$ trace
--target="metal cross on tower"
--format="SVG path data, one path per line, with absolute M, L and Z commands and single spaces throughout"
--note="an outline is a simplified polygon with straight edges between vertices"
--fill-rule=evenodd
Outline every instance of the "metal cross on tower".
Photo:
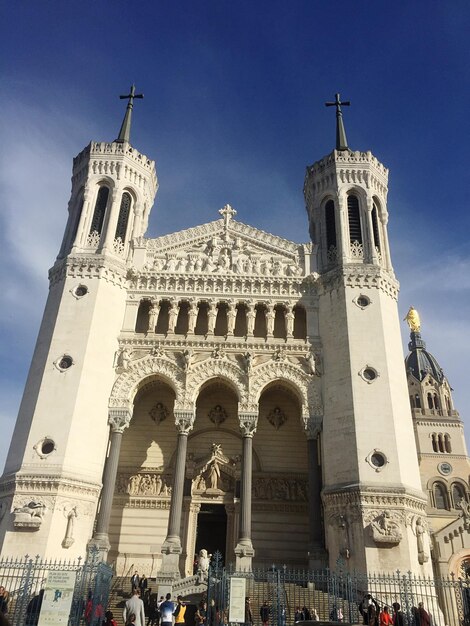
M 341 102 L 339 92 L 335 96 L 335 102 L 328 102 L 324 105 L 328 107 L 332 106 L 336 106 L 336 150 L 342 151 L 343 150 L 348 150 L 348 146 L 347 141 L 345 130 L 343 122 L 343 117 L 342 113 L 341 106 L 350 106 L 350 101 Z
M 132 85 L 130 91 L 129 95 L 120 95 L 119 98 L 122 99 L 128 99 L 128 102 L 125 115 L 123 121 L 118 138 L 114 141 L 121 143 L 126 142 L 130 142 L 130 133 L 132 113 L 134 99 L 143 99 L 144 95 L 142 94 L 135 94 L 135 85 Z

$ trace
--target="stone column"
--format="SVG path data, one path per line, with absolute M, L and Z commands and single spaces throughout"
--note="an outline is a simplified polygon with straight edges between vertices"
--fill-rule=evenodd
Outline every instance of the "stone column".
M 119 199 L 122 195 L 118 189 L 114 188 L 111 194 L 111 203 L 108 207 L 106 213 L 103 228 L 105 232 L 104 240 L 102 243 L 102 250 L 114 252 L 113 248 L 116 228 L 120 210 L 120 206 Z
M 236 571 L 251 571 L 254 552 L 251 537 L 251 509 L 252 487 L 252 450 L 253 436 L 256 431 L 258 414 L 245 413 L 239 415 L 240 427 L 243 438 L 241 481 L 240 508 L 240 518 L 239 539 L 235 549 L 236 561 Z
M 319 454 L 319 437 L 322 426 L 322 418 L 318 416 L 311 416 L 306 421 L 306 431 L 308 443 L 308 501 L 309 523 L 309 567 L 312 569 L 321 569 L 327 565 L 326 555 L 324 547 L 322 519 L 322 510 L 321 495 L 322 483 L 321 468 Z
M 367 198 L 367 229 L 369 236 L 367 239 L 369 243 L 369 254 L 367 255 L 370 259 L 365 258 L 374 264 L 378 264 L 378 257 L 375 245 L 373 225 L 372 216 L 373 207 L 373 203 L 372 198 Z M 378 220 L 378 214 L 377 217 Z M 366 256 L 366 250 L 365 253 Z
M 109 413 L 108 422 L 111 428 L 111 434 L 108 457 L 105 462 L 99 510 L 97 517 L 96 527 L 92 538 L 88 544 L 88 550 L 93 546 L 98 548 L 103 554 L 104 559 L 110 548 L 108 532 L 118 466 L 123 432 L 129 426 L 131 418 L 131 413 L 129 409 L 125 408 L 110 408 Z
M 178 431 L 176 457 L 173 480 L 171 500 L 167 536 L 162 546 L 162 568 L 159 576 L 159 580 L 168 579 L 174 580 L 180 577 L 179 564 L 179 558 L 182 551 L 182 545 L 180 533 L 185 475 L 187 446 L 188 436 L 193 427 L 195 416 L 193 410 L 175 410 L 175 424 Z
M 380 216 L 380 222 L 382 226 L 383 254 L 385 258 L 385 266 L 387 270 L 392 270 L 392 265 L 389 245 L 387 229 L 388 217 L 388 213 L 384 213 L 384 214 Z

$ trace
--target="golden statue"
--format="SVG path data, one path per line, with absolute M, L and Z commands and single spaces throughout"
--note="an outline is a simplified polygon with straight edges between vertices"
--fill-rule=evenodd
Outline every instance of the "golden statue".
M 408 312 L 404 319 L 408 324 L 409 327 L 412 332 L 420 332 L 420 318 L 418 313 L 416 309 L 411 305 Z

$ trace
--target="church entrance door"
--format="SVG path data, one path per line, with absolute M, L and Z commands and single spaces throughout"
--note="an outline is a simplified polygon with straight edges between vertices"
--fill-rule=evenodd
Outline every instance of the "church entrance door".
M 214 554 L 217 549 L 220 552 L 225 563 L 226 540 L 227 528 L 227 515 L 224 504 L 209 504 L 205 503 L 201 505 L 198 515 L 197 523 L 196 546 L 196 554 L 202 549 L 206 549 L 209 554 Z

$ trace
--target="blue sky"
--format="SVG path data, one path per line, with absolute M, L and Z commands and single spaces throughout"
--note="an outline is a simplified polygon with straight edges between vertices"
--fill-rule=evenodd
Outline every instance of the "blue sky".
M 72 159 L 90 140 L 113 140 L 118 133 L 125 106 L 117 97 L 134 81 L 146 98 L 136 103 L 132 136 L 133 145 L 156 161 L 160 186 L 147 234 L 153 237 L 217 218 L 217 210 L 227 202 L 238 210 L 237 219 L 297 241 L 309 240 L 302 190 L 305 166 L 332 151 L 335 133 L 334 111 L 323 106 L 338 91 L 353 104 L 344 114 L 349 144 L 353 149 L 370 150 L 390 169 L 389 229 L 393 262 L 401 284 L 400 315 L 412 304 L 421 312 L 423 336 L 443 367 L 455 391 L 454 400 L 464 420 L 470 419 L 470 390 L 466 371 L 470 349 L 470 278 L 468 154 L 470 85 L 470 6 L 467 0 L 398 2 L 236 1 L 177 2 L 104 0 L 96 2 L 2 2 L 0 17 L 4 26 L 0 44 L 2 106 L 0 160 L 0 262 L 3 302 L 0 312 L 0 466 L 4 461 L 47 294 L 47 272 L 57 253 L 66 219 Z

